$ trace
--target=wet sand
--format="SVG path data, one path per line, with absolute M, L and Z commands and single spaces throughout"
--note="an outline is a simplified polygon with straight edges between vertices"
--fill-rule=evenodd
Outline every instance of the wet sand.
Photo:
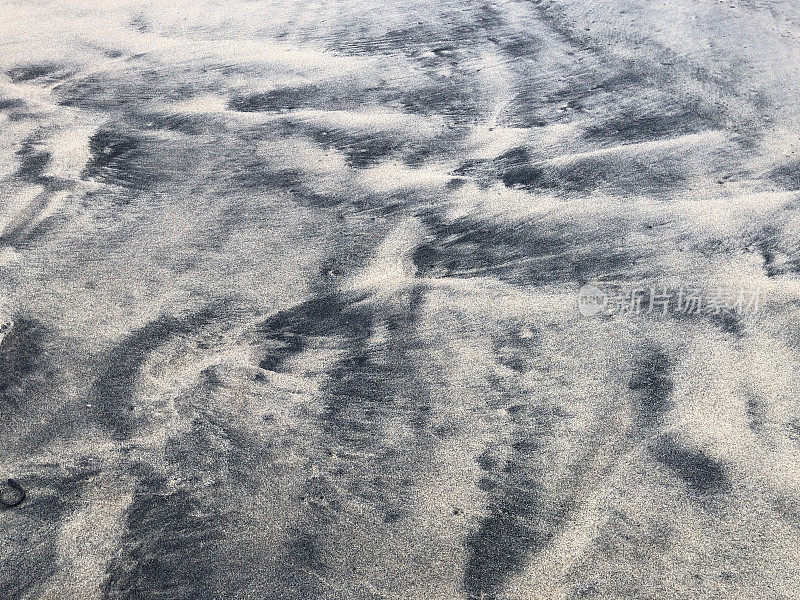
M 0 592 L 9 599 L 248 599 L 315 600 L 796 599 L 800 573 L 799 250 L 800 8 L 790 1 L 662 2 L 552 0 L 424 3 L 207 1 L 115 2 L 25 0 L 0 4 L 0 321 L 10 324 L 0 332 L 0 484 L 12 477 L 28 495 L 18 507 L 0 507 Z M 759 290 L 757 311 L 647 311 L 587 316 L 578 309 L 579 290 L 589 282 L 604 289 L 618 282 L 665 289 Z M 0 485 L 1 500 L 13 499 L 15 489 Z

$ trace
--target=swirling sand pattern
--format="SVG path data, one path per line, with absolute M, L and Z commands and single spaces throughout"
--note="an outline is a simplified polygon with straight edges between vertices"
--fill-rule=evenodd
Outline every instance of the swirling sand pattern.
M 667 1 L 517 0 L 419 2 L 173 1 L 25 0 L 0 4 L 0 318 L 0 472 L 27 490 L 23 504 L 0 511 L 0 593 L 9 599 L 249 599 L 318 600 L 793 599 L 800 584 L 800 405 L 798 401 L 800 286 L 799 7 L 788 0 Z M 752 314 L 583 317 L 576 308 L 577 291 L 585 282 L 616 280 L 762 289 L 766 303 Z

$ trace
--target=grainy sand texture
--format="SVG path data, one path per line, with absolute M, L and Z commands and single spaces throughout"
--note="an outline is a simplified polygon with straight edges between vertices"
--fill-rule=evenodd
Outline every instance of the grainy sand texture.
M 800 6 L 796 0 L 329 0 L 0 0 L 0 589 L 8 600 L 797 600 L 800 590 Z

